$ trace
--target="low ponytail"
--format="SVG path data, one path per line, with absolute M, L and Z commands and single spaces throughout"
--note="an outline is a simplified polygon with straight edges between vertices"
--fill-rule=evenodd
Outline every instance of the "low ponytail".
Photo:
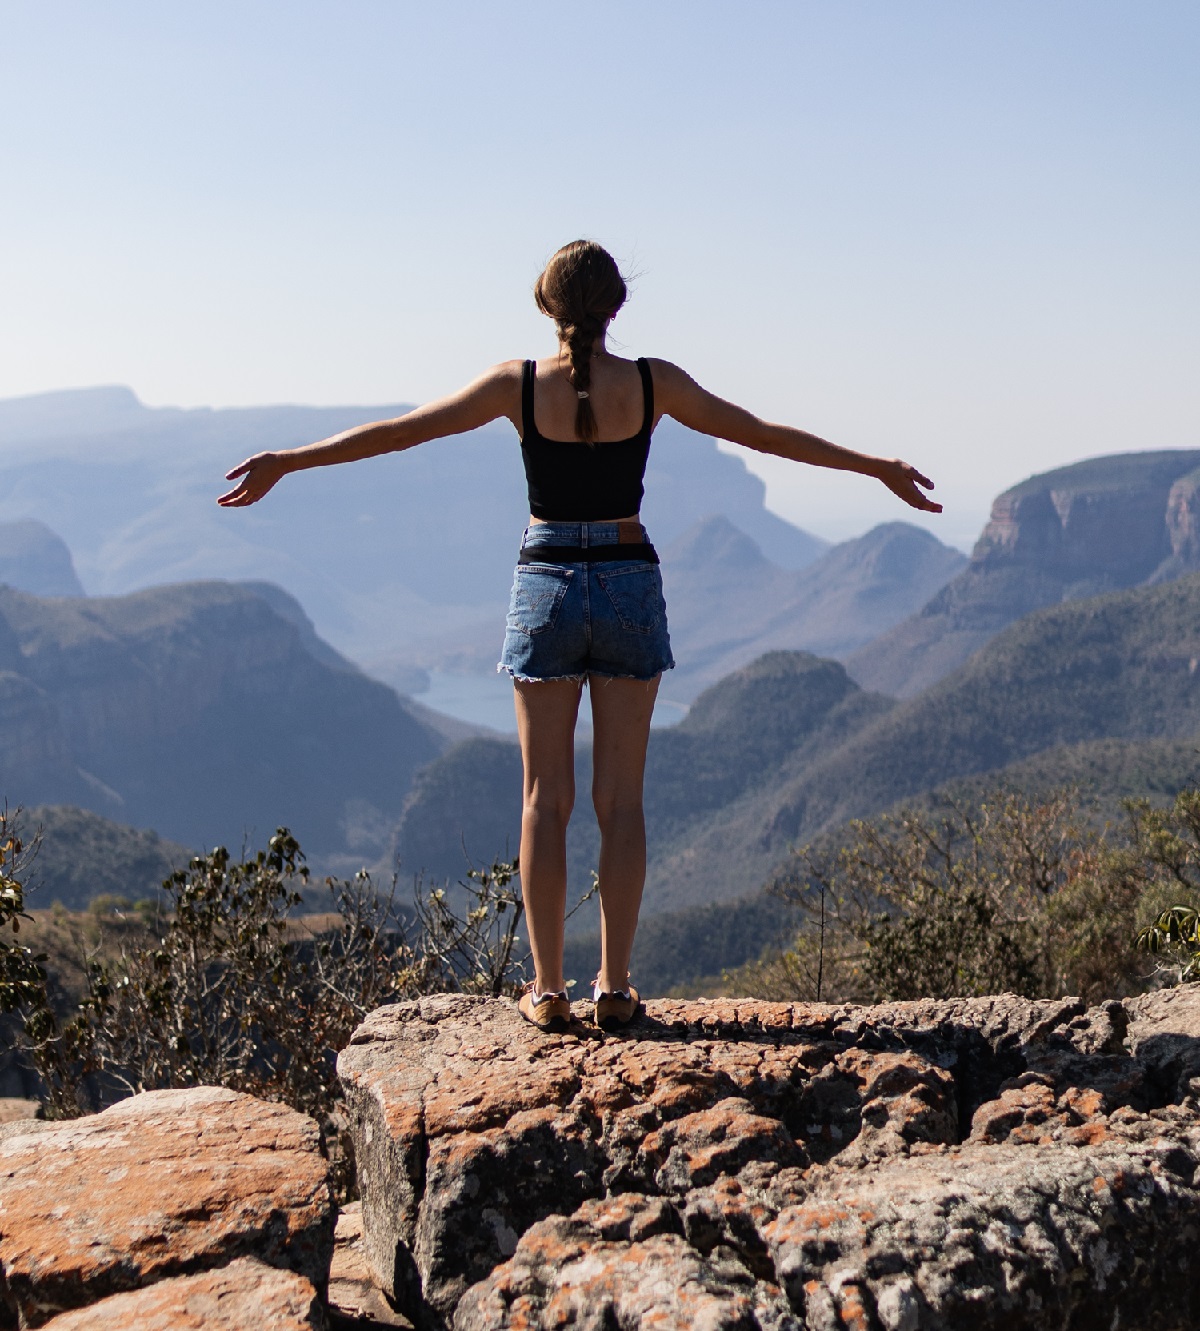
M 605 325 L 623 305 L 627 294 L 626 285 L 612 256 L 595 242 L 580 240 L 563 247 L 551 259 L 535 285 L 535 300 L 540 310 L 555 320 L 560 339 L 569 353 L 571 382 L 578 395 L 575 423 L 575 437 L 590 444 L 596 441 L 598 432 L 595 414 L 590 401 L 592 355 L 597 338 L 601 336 Z

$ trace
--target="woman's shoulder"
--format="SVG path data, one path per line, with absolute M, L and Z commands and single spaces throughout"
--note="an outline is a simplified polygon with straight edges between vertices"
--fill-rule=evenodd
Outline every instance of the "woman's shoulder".
M 688 391 L 696 389 L 697 385 L 690 375 L 675 363 L 660 358 L 646 357 L 645 362 L 649 367 L 658 401 L 663 404 Z
M 483 377 L 504 380 L 519 379 L 528 361 L 523 359 L 513 359 L 494 364 L 485 371 Z
M 687 374 L 677 365 L 672 362 L 656 357 L 641 357 L 647 363 L 656 377 L 660 376 L 666 379 L 677 377 L 688 378 Z

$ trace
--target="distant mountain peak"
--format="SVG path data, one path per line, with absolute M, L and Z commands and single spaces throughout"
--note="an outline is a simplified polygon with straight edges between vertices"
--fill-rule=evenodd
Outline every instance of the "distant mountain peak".
M 54 408 L 74 406 L 146 410 L 132 388 L 126 385 L 112 384 L 50 390 L 45 392 L 14 397 L 0 401 L 0 409 L 34 406 L 39 405 Z
M 106 434 L 135 422 L 143 422 L 152 410 L 141 403 L 131 388 L 120 384 L 61 390 L 0 400 L 0 444 L 16 443 L 27 444 L 44 439 L 55 439 L 80 433 Z
M 76 573 L 70 550 L 62 539 L 44 523 L 30 518 L 7 523 L 0 523 L 0 582 L 25 592 L 48 597 L 83 597 L 85 593 Z
M 726 517 L 720 514 L 712 514 L 700 520 L 672 542 L 663 553 L 667 561 L 686 563 L 695 569 L 717 565 L 758 569 L 769 563 L 758 544 Z

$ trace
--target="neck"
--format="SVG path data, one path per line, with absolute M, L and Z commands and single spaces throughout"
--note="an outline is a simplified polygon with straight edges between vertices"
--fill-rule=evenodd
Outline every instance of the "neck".
M 591 354 L 592 359 L 602 358 L 609 355 L 605 342 L 606 334 L 600 333 L 593 343 Z M 559 346 L 560 356 L 564 358 L 569 357 L 569 350 L 566 342 L 560 339 Z

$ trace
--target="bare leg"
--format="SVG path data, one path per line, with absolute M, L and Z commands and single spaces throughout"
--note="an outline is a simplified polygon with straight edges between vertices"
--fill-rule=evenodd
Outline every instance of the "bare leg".
M 593 799 L 601 835 L 599 878 L 601 902 L 602 953 L 599 979 L 601 989 L 611 992 L 625 988 L 646 872 L 646 844 L 643 808 L 643 781 L 650 722 L 660 677 L 647 681 L 589 676 L 594 734 L 593 757 Z
M 563 990 L 563 935 L 566 893 L 566 830 L 574 800 L 574 731 L 582 687 L 581 681 L 556 680 L 527 683 L 516 680 L 514 698 L 524 769 L 524 786 L 520 857 L 521 882 L 538 992 Z

